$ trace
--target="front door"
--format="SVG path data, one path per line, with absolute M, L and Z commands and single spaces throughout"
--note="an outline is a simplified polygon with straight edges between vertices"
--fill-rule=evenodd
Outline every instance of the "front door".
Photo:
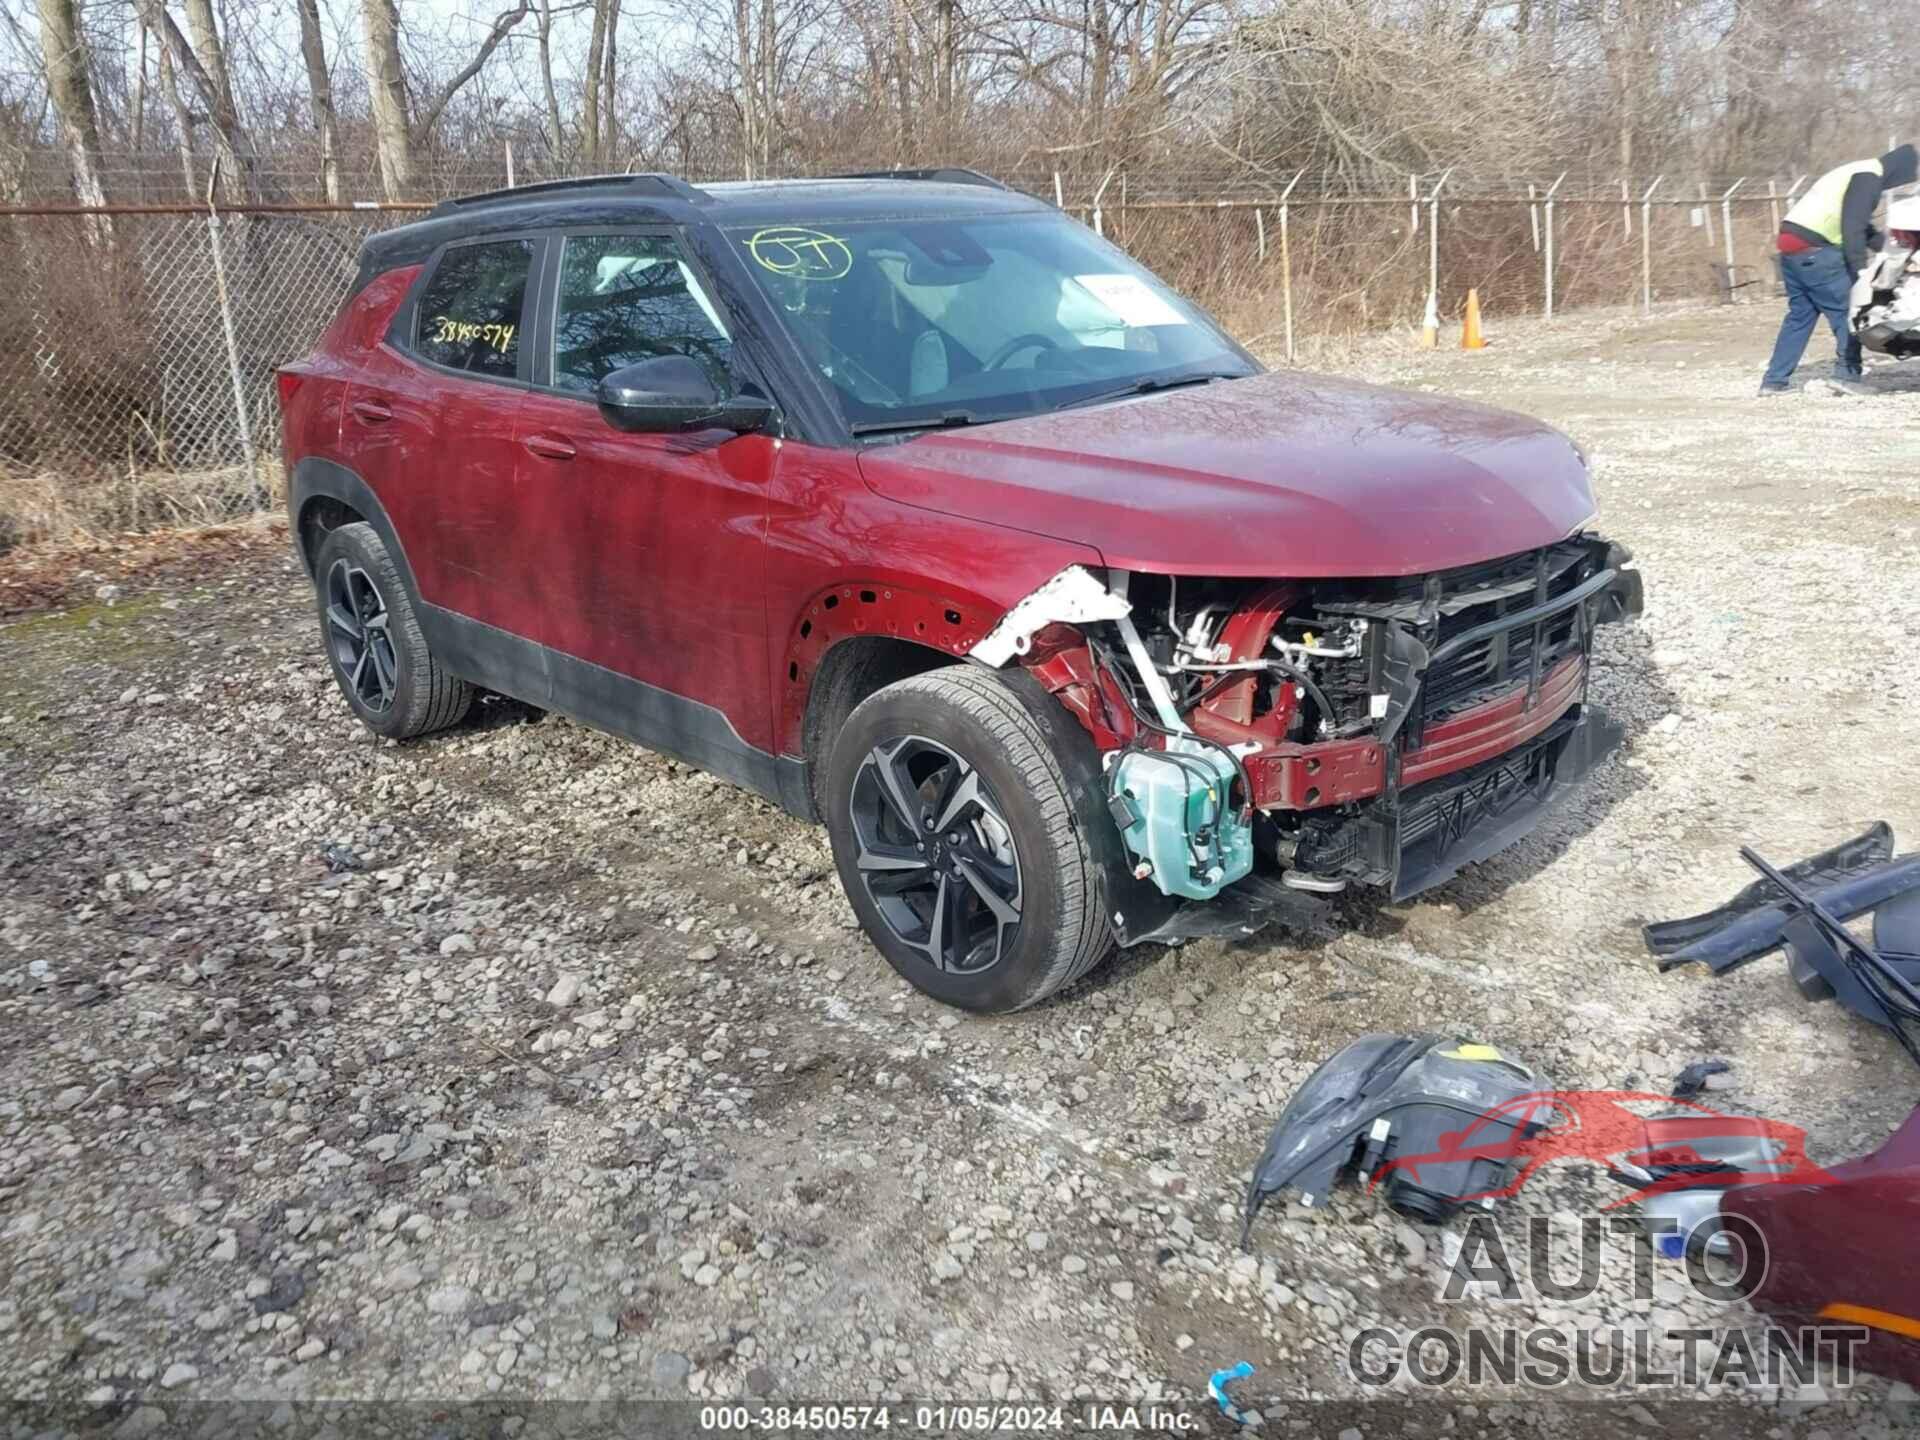
M 518 560 L 525 592 L 537 599 L 537 638 L 550 649 L 596 668 L 556 665 L 554 704 L 736 778 L 739 749 L 772 750 L 764 589 L 767 482 L 778 451 L 772 439 L 720 431 L 635 435 L 612 427 L 593 400 L 594 386 L 614 370 L 662 354 L 685 354 L 706 367 L 725 392 L 736 388 L 730 332 L 676 238 L 668 233 L 627 231 L 562 237 L 549 313 L 541 318 L 536 382 L 518 414 Z

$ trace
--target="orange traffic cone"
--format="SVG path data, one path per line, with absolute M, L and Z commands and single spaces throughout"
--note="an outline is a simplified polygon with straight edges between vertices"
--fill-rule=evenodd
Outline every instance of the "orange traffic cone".
M 1470 289 L 1467 296 L 1464 318 L 1461 346 L 1463 350 L 1474 350 L 1485 348 L 1486 342 L 1481 329 L 1479 303 L 1476 289 Z

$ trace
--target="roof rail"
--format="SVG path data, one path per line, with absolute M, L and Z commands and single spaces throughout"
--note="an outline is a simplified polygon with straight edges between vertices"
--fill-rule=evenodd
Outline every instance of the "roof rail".
M 913 168 L 852 172 L 834 175 L 826 178 L 852 180 L 901 180 L 975 185 L 1004 190 L 1010 189 L 1002 182 L 975 169 L 958 167 Z
M 453 198 L 442 202 L 433 209 L 431 217 L 450 215 L 483 206 L 511 203 L 541 195 L 574 190 L 623 190 L 636 195 L 654 195 L 695 202 L 710 200 L 709 195 L 675 176 L 661 173 L 631 173 L 557 179 Z

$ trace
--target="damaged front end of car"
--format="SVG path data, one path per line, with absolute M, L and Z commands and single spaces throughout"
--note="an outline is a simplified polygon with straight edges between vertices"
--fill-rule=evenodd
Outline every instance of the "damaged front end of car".
M 1024 666 L 1090 733 L 1104 767 L 1106 808 L 1118 836 L 1115 927 L 1121 943 L 1253 930 L 1282 908 L 1361 884 L 1405 900 L 1514 842 L 1618 743 L 1619 731 L 1588 702 L 1594 629 L 1641 613 L 1642 581 L 1624 548 L 1585 532 L 1544 548 L 1461 569 L 1409 577 L 1279 582 L 1069 569 L 1015 607 L 971 654 L 984 664 Z

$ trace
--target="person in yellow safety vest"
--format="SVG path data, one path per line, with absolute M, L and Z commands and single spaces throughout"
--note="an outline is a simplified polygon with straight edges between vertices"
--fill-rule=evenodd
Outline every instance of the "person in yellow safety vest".
M 1771 359 L 1760 386 L 1761 396 L 1785 394 L 1818 319 L 1824 315 L 1835 335 L 1838 350 L 1833 379 L 1848 388 L 1861 379 L 1861 347 L 1852 332 L 1848 311 L 1851 284 L 1879 239 L 1871 221 L 1884 191 L 1911 184 L 1920 176 L 1920 157 L 1912 144 L 1898 146 L 1878 158 L 1856 161 L 1836 168 L 1819 177 L 1788 211 L 1778 238 L 1780 272 L 1788 303 Z

